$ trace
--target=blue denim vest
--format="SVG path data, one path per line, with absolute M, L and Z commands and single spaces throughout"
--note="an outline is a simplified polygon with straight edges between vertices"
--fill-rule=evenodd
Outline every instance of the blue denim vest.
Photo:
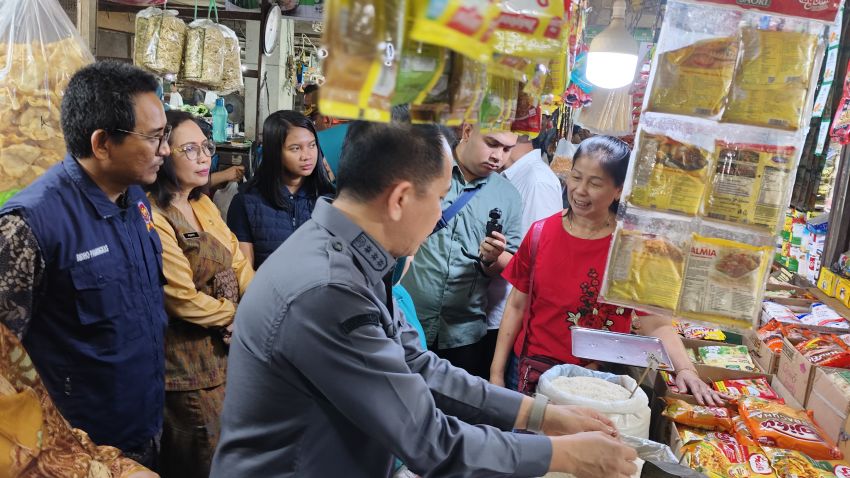
M 128 450 L 141 446 L 161 430 L 164 401 L 164 334 L 167 323 L 162 288 L 161 244 L 152 222 L 149 203 L 141 188 L 133 185 L 126 193 L 126 209 L 121 208 L 107 198 L 74 158 L 67 156 L 63 162 L 55 166 L 4 205 L 0 215 L 14 211 L 21 215 L 34 233 L 46 266 L 43 282 L 38 290 L 30 323 L 23 342 L 52 398 L 65 418 L 74 426 L 87 432 L 96 443 Z

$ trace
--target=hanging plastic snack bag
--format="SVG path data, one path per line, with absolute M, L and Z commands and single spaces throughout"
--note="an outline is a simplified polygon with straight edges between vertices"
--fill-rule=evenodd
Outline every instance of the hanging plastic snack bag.
M 828 439 L 826 434 L 814 421 L 809 411 L 796 410 L 786 405 L 753 397 L 748 397 L 739 401 L 739 411 L 756 441 L 763 446 L 784 448 L 799 451 L 819 460 L 839 460 L 843 458 L 841 451 Z
M 177 17 L 178 12 L 174 10 L 162 10 L 152 7 L 139 12 L 136 21 L 137 28 L 135 40 L 134 53 L 138 55 L 134 59 L 135 64 L 158 75 L 176 75 L 180 70 L 183 57 L 184 43 L 186 35 L 186 24 Z
M 398 74 L 392 100 L 393 105 L 414 103 L 420 95 L 427 94 L 438 80 L 442 73 L 445 62 L 445 48 L 412 40 L 408 38 L 404 43 L 400 61 Z
M 537 0 L 500 0 L 499 5 L 500 11 L 494 22 L 494 50 L 498 53 L 526 58 L 553 58 L 563 54 L 564 45 L 563 22 L 565 13 L 564 2 L 560 1 L 541 2 Z
M 515 81 L 490 75 L 481 105 L 479 116 L 480 130 L 485 133 L 500 131 L 510 131 L 511 125 L 515 117 L 518 89 L 518 85 Z
M 452 58 L 451 76 L 449 80 L 449 89 L 451 96 L 450 109 L 447 121 L 448 126 L 459 126 L 465 123 L 474 124 L 478 122 L 481 106 L 484 96 L 484 92 L 487 81 L 486 69 L 482 64 L 471 60 L 463 56 L 455 54 Z
M 511 130 L 518 135 L 528 135 L 530 139 L 535 137 L 540 133 L 542 125 L 542 111 L 539 99 L 525 91 L 525 84 L 519 84 L 515 119 L 511 126 Z
M 499 12 L 498 5 L 488 0 L 413 0 L 415 21 L 410 36 L 413 40 L 448 48 L 478 62 L 485 63 L 490 61 L 493 51 L 492 44 L 493 20 Z
M 702 429 L 724 431 L 728 432 L 733 430 L 732 418 L 732 414 L 729 409 L 722 407 L 714 407 L 690 404 L 680 399 L 664 398 L 667 405 L 663 412 L 663 415 L 676 423 Z
M 452 53 L 446 49 L 442 49 L 432 80 L 418 96 L 410 104 L 411 121 L 415 123 L 443 123 L 449 111 L 450 96 L 449 85 L 451 74 L 451 61 Z
M 720 9 L 707 5 L 697 5 L 672 2 L 668 4 L 653 70 L 647 110 L 716 119 L 722 114 L 733 76 L 740 45 L 738 26 L 741 16 L 740 12 Z
M 712 162 L 713 140 L 703 133 L 708 127 L 701 123 L 672 120 L 647 113 L 644 119 L 635 149 L 634 162 L 629 200 L 632 204 L 646 208 L 685 213 L 689 215 L 697 215 L 704 196 L 705 187 Z
M 62 96 L 73 74 L 94 60 L 74 26 L 56 0 L 5 0 L 0 3 L 0 196 L 5 196 L 11 191 L 24 188 L 50 167 L 64 159 L 66 152 L 60 120 Z
M 610 253 L 601 295 L 605 300 L 622 305 L 643 308 L 650 306 L 669 311 L 675 310 L 682 285 L 682 279 L 689 236 L 687 232 L 690 221 L 683 218 L 651 212 L 628 213 L 615 234 Z
M 769 400 L 781 400 L 764 377 L 754 379 L 743 379 L 718 381 L 713 383 L 713 388 L 719 392 L 735 398 L 752 396 Z
M 684 317 L 733 326 L 749 328 L 758 317 L 761 308 L 759 299 L 763 292 L 764 279 L 773 251 L 771 246 L 755 246 L 742 242 L 694 234 L 687 259 L 681 296 L 678 311 Z M 763 242 L 770 242 L 768 238 L 764 238 Z
M 244 82 L 242 74 L 241 53 L 238 37 L 234 31 L 224 25 L 219 25 L 224 38 L 223 72 L 222 76 L 221 83 L 216 90 L 220 95 L 226 95 L 235 92 L 242 91 L 244 87 Z
M 784 213 L 787 205 L 786 191 L 795 165 L 797 150 L 792 146 L 777 146 L 768 144 L 740 143 L 729 143 L 719 139 L 715 147 L 716 163 L 704 204 L 704 214 L 709 217 L 744 224 L 750 224 L 764 227 L 773 230 Z
M 326 79 L 319 101 L 319 107 L 322 112 L 337 117 L 386 122 L 390 120 L 391 101 L 395 90 L 404 24 L 404 3 L 399 0 L 341 0 L 326 4 L 326 23 L 323 36 L 323 44 L 327 46 L 328 56 L 323 66 Z
M 181 79 L 187 83 L 209 90 L 215 90 L 221 82 L 224 72 L 224 47 L 225 41 L 223 32 L 216 23 L 209 19 L 199 19 L 190 23 L 187 30 L 184 57 L 184 64 L 181 74 Z
M 743 346 L 705 346 L 699 348 L 699 355 L 702 363 L 706 365 L 734 370 L 748 371 L 752 372 L 757 370 L 749 354 L 748 347 Z
M 737 67 L 728 104 L 723 116 L 723 121 L 796 131 L 800 125 L 806 102 L 819 36 L 823 32 L 820 26 L 818 34 L 806 32 L 808 22 L 788 19 L 783 25 L 783 31 L 759 29 L 754 26 L 744 27 L 742 31 L 742 58 Z M 796 27 L 805 31 L 791 31 Z

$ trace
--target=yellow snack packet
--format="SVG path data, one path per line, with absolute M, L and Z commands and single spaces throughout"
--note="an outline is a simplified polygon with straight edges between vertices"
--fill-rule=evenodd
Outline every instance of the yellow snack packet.
M 478 123 L 481 104 L 484 96 L 487 79 L 486 69 L 484 65 L 457 54 L 452 56 L 451 73 L 449 81 L 449 91 L 451 92 L 450 109 L 446 123 L 450 126 L 459 126 L 464 123 L 473 124 Z
M 657 63 L 657 69 L 647 109 L 652 111 L 710 118 L 719 116 L 723 111 L 724 104 L 733 78 L 735 64 L 739 49 L 739 41 L 737 37 L 725 37 L 700 41 L 688 46 L 660 54 Z
M 796 150 L 793 146 L 784 147 L 764 144 L 752 144 L 730 143 L 718 140 L 715 148 L 716 164 L 709 186 L 706 190 L 706 198 L 704 204 L 704 216 L 738 223 L 762 226 L 772 231 L 786 210 L 786 187 L 791 178 Z
M 511 130 L 511 125 L 516 113 L 518 83 L 511 80 L 489 75 L 486 91 L 482 101 L 479 116 L 479 122 L 482 133 L 486 133 Z
M 608 288 L 604 295 L 606 299 L 633 304 L 641 304 L 654 306 L 669 310 L 675 310 L 682 284 L 682 275 L 684 267 L 684 253 L 682 249 L 665 238 L 658 235 L 642 233 L 638 231 L 620 230 L 616 236 L 609 267 L 607 272 Z
M 404 10 L 402 0 L 340 0 L 327 3 L 326 22 L 323 41 L 328 47 L 328 59 L 323 63 L 327 80 L 323 87 L 319 102 L 320 110 L 329 115 L 344 118 L 386 122 L 390 120 L 391 99 L 394 93 L 399 62 L 396 56 L 401 49 L 402 31 L 404 20 Z
M 662 134 L 651 134 L 643 131 L 639 137 L 639 143 L 631 194 L 629 201 L 638 206 L 655 209 L 680 212 L 691 215 L 697 214 L 703 197 L 711 158 L 710 153 L 699 147 L 689 144 L 680 142 Z
M 758 299 L 764 283 L 764 277 L 772 257 L 772 247 L 768 246 L 761 247 L 724 239 L 701 236 L 694 233 L 687 259 L 678 313 L 683 317 L 738 327 L 749 327 L 761 309 L 761 305 Z
M 402 49 L 399 68 L 392 100 L 392 105 L 407 104 L 417 101 L 421 97 L 423 101 L 425 97 L 439 79 L 445 66 L 446 50 L 445 48 L 413 40 L 409 35 L 410 29 L 413 24 L 412 18 L 408 18 L 407 27 L 407 33 Z M 408 4 L 409 10 L 413 7 Z
M 488 0 L 412 0 L 415 20 L 410 35 L 413 40 L 449 48 L 463 55 L 480 62 L 485 63 L 490 60 L 493 52 L 492 43 L 493 21 L 499 12 L 498 6 Z
M 508 55 L 526 58 L 553 58 L 563 55 L 563 26 L 565 13 L 564 2 L 559 1 L 519 0 L 500 0 L 499 7 L 500 11 L 494 22 L 494 48 L 496 52 Z

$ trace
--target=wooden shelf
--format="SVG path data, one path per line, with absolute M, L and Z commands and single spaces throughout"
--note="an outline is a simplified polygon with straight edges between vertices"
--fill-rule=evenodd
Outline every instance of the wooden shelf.
M 134 6 L 114 3 L 104 0 L 98 0 L 98 11 L 108 12 L 136 13 L 147 7 L 139 6 Z M 246 12 L 226 11 L 222 9 L 218 13 L 219 20 L 239 20 L 262 21 L 263 17 L 261 12 Z M 166 9 L 178 11 L 178 16 L 185 19 L 194 19 L 194 7 L 179 5 L 168 5 Z M 206 18 L 206 8 L 198 7 L 198 16 Z

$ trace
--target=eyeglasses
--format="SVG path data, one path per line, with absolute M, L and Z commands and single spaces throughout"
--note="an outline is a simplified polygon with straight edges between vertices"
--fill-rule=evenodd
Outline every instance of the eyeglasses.
M 115 129 L 114 131 L 130 134 L 158 141 L 156 150 L 157 152 L 161 151 L 163 144 L 168 141 L 172 132 L 172 125 L 166 125 L 163 131 L 163 135 L 150 135 L 142 133 L 120 129 Z
M 216 148 L 216 144 L 208 139 L 199 145 L 198 143 L 188 143 L 173 149 L 176 151 L 184 153 L 187 159 L 193 161 L 197 161 L 200 157 L 201 151 L 206 157 L 211 157 L 215 154 Z

